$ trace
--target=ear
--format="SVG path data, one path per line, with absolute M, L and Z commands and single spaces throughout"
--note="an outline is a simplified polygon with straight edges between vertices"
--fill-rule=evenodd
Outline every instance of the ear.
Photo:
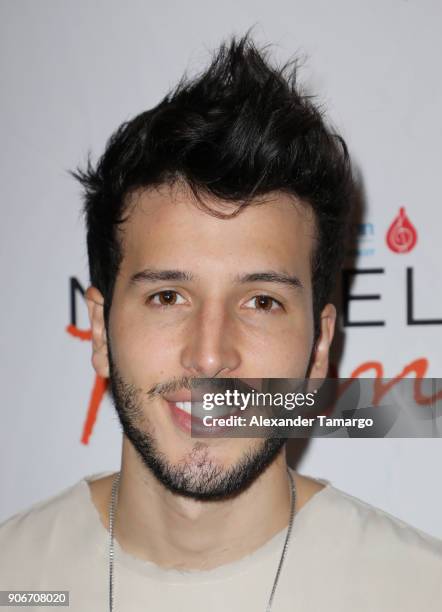
M 320 317 L 320 336 L 317 341 L 314 358 L 310 373 L 310 378 L 316 378 L 321 379 L 326 377 L 329 369 L 329 350 L 334 335 L 336 318 L 336 309 L 334 305 L 330 303 L 323 308 Z
M 104 299 L 100 291 L 94 287 L 89 287 L 85 293 L 92 334 L 92 364 L 97 374 L 104 378 L 109 377 L 109 368 L 108 353 L 106 329 L 104 319 Z

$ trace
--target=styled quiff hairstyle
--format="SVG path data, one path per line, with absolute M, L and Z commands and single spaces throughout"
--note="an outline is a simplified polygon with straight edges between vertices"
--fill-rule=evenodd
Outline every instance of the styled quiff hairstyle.
M 104 315 L 107 322 L 115 281 L 123 255 L 116 229 L 127 217 L 129 196 L 138 189 L 184 181 L 196 196 L 195 204 L 216 217 L 234 216 L 261 196 L 277 191 L 292 195 L 313 209 L 316 223 L 316 245 L 312 259 L 313 309 L 316 341 L 320 331 L 320 312 L 330 297 L 343 256 L 345 232 L 352 190 L 351 168 L 345 142 L 327 127 L 320 112 L 298 87 L 296 81 L 296 63 L 290 62 L 280 69 L 270 64 L 267 50 L 258 49 L 247 34 L 239 40 L 234 39 L 217 50 L 209 67 L 194 79 L 185 78 L 155 107 L 142 113 L 120 126 L 110 139 L 103 154 L 94 167 L 89 160 L 85 170 L 78 169 L 74 174 L 84 188 L 84 207 L 87 229 L 87 243 L 91 284 L 100 290 L 104 298 Z M 211 196 L 232 204 L 233 212 L 228 216 L 211 209 L 204 200 L 204 196 Z

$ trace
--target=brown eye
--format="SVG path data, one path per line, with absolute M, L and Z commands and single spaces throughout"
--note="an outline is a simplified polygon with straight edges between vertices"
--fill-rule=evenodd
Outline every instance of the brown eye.
M 164 305 L 171 305 L 175 303 L 176 301 L 176 293 L 172 291 L 166 291 L 159 293 L 159 299 L 161 304 Z
M 258 309 L 262 310 L 269 311 L 272 309 L 273 299 L 267 296 L 257 296 L 255 299 L 255 303 Z
M 260 295 L 253 298 L 248 302 L 253 302 L 254 309 L 258 310 L 262 312 L 270 312 L 278 309 L 282 307 L 281 303 L 276 299 L 266 295 Z
M 175 291 L 171 290 L 165 290 L 152 295 L 148 297 L 148 302 L 157 306 L 162 306 L 166 307 L 175 305 L 184 302 L 178 302 L 178 298 L 184 299 Z

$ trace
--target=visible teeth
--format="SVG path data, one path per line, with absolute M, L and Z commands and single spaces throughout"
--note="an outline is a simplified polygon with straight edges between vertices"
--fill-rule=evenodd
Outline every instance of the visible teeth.
M 187 401 L 185 402 L 174 402 L 177 407 L 185 412 L 189 414 L 193 414 L 201 417 L 207 414 L 218 417 L 226 416 L 235 410 L 235 408 L 224 406 L 216 406 L 209 412 L 205 411 L 202 403 L 198 402 L 193 402 L 193 409 L 191 401 Z
M 191 414 L 191 405 L 192 405 L 190 401 L 185 401 L 187 402 L 175 402 L 176 406 L 180 409 L 188 413 L 189 414 Z

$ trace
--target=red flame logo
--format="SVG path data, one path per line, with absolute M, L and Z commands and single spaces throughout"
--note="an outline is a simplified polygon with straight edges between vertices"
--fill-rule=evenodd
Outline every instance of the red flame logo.
M 388 230 L 386 237 L 387 246 L 394 252 L 399 253 L 408 253 L 413 249 L 417 241 L 417 232 L 405 212 L 405 208 L 401 206 L 399 213 L 393 221 Z

